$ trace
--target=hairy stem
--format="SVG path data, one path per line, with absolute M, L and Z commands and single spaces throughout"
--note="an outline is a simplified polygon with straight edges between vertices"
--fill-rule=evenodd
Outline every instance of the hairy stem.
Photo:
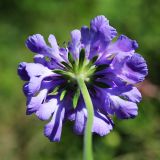
M 85 104 L 87 109 L 87 121 L 85 129 L 84 140 L 84 152 L 83 159 L 86 160 L 93 160 L 92 147 L 92 129 L 93 121 L 94 113 L 93 106 L 88 90 L 84 81 L 83 78 L 78 78 L 77 80 L 83 97 L 84 99 Z

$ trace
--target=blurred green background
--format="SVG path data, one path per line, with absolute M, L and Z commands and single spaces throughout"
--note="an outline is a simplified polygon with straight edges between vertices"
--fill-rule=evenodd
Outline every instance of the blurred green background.
M 133 120 L 120 121 L 116 120 L 114 129 L 109 135 L 104 137 L 94 136 L 94 154 L 95 160 L 160 160 L 160 93 L 159 89 L 160 81 L 160 73 L 159 75 L 160 66 L 160 0 L 87 0 L 26 0 L 0 0 L 0 160 L 81 160 L 82 156 L 83 138 L 73 134 L 71 125 L 68 121 L 63 128 L 62 138 L 60 143 L 51 143 L 43 135 L 43 127 L 46 122 L 40 122 L 34 115 L 30 116 L 25 116 L 25 98 L 21 90 L 23 83 L 17 75 L 17 66 L 19 62 L 24 61 L 31 62 L 33 54 L 25 48 L 24 42 L 29 35 L 36 33 L 41 33 L 47 38 L 50 33 L 54 34 L 60 44 L 69 40 L 70 31 L 83 25 L 89 25 L 90 18 L 103 14 L 110 20 L 110 24 L 117 29 L 118 33 L 123 33 L 132 38 L 137 40 L 139 44 L 138 52 L 142 54 L 148 62 L 149 70 L 149 75 L 146 82 L 139 85 L 144 97 L 139 106 L 139 116 Z

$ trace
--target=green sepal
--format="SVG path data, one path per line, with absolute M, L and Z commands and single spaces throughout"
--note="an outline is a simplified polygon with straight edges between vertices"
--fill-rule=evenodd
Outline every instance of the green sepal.
M 117 54 L 113 54 L 108 57 L 107 56 L 107 60 L 112 60 L 115 56 Z
M 60 97 L 60 101 L 62 101 L 64 98 L 67 92 L 67 90 L 63 90 L 61 93 Z
M 93 82 L 94 84 L 95 85 L 101 88 L 110 88 L 110 86 L 103 82 L 99 82 L 95 81 Z
M 97 65 L 95 72 L 101 71 L 107 68 L 108 67 L 110 66 L 107 64 L 103 64 L 98 66 Z
M 78 89 L 77 89 L 73 97 L 73 108 L 75 109 L 77 106 L 80 94 L 80 90 Z
M 99 75 L 94 75 L 93 74 L 92 79 L 103 78 L 106 76 L 102 74 L 101 75 L 97 74 Z
M 86 66 L 86 68 L 90 68 L 97 60 L 98 59 L 98 55 L 97 55 L 93 57 Z
M 50 58 L 47 56 L 45 56 L 45 60 L 48 62 L 50 62 Z
M 69 64 L 63 61 L 61 62 L 67 69 L 71 70 L 72 68 Z
M 85 57 L 85 50 L 83 48 L 80 52 L 79 57 L 79 68 L 81 68 L 84 63 Z
M 94 65 L 90 67 L 87 72 L 89 74 L 87 75 L 92 75 L 96 70 L 96 66 Z
M 127 97 L 123 96 L 117 96 L 120 98 L 126 101 L 127 100 L 128 101 Z
M 52 71 L 54 72 L 54 73 L 62 75 L 66 75 L 67 72 L 62 70 L 57 69 Z
M 58 94 L 58 89 L 59 91 L 60 86 L 56 86 L 53 90 L 51 94 L 54 95 Z
M 58 70 L 53 70 L 54 73 L 62 75 L 64 78 L 69 79 L 74 78 L 74 74 L 73 74 L 70 72 L 65 71 L 57 69 Z
M 73 65 L 75 62 L 73 57 L 71 53 L 69 51 L 68 56 L 68 58 L 69 62 Z

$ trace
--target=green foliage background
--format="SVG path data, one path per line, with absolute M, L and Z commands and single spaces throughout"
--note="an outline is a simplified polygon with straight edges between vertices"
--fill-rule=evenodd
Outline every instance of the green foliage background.
M 154 83 L 160 85 L 160 73 L 159 75 L 160 61 L 160 0 L 87 0 L 15 0 L 0 0 L 0 159 L 3 160 L 82 160 L 83 137 L 74 135 L 72 131 L 72 126 L 69 122 L 64 125 L 63 129 L 62 138 L 60 143 L 51 143 L 44 137 L 42 132 L 45 122 L 40 122 L 34 115 L 30 116 L 25 116 L 25 98 L 21 90 L 23 83 L 17 75 L 16 71 L 18 63 L 22 61 L 31 61 L 33 55 L 24 47 L 24 42 L 29 35 L 36 33 L 41 33 L 47 38 L 50 33 L 54 34 L 60 44 L 69 40 L 70 31 L 83 25 L 89 25 L 90 19 L 97 15 L 103 14 L 110 20 L 110 24 L 116 28 L 119 33 L 123 33 L 132 38 L 137 40 L 139 44 L 138 52 L 142 54 L 148 62 L 149 70 L 149 74 L 148 78 Z M 94 136 L 94 154 L 95 160 L 160 160 L 160 104 L 158 94 L 156 98 L 149 98 L 145 97 L 139 106 L 139 115 L 135 120 L 121 121 L 115 120 L 115 128 L 110 134 L 104 137 Z

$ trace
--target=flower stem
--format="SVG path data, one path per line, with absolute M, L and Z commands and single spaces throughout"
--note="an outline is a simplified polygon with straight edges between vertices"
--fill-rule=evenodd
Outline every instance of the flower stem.
M 85 104 L 87 109 L 87 121 L 85 129 L 84 140 L 84 149 L 83 153 L 84 151 L 83 159 L 86 160 L 93 160 L 92 147 L 92 131 L 93 119 L 94 115 L 93 106 L 88 90 L 84 81 L 83 78 L 79 77 L 81 78 L 77 78 L 78 84 L 80 88 L 82 95 L 84 99 Z

